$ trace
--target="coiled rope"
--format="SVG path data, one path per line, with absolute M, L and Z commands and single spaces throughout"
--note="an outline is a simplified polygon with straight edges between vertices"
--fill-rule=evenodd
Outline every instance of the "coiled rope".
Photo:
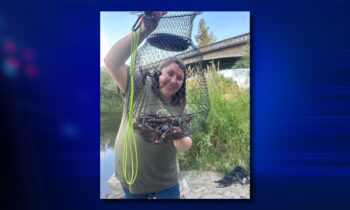
M 134 93 L 134 76 L 136 60 L 138 43 L 139 43 L 140 34 L 140 30 L 133 30 L 132 34 L 131 51 L 131 63 L 129 72 L 130 80 L 130 89 L 128 113 L 127 129 L 126 133 L 126 137 L 123 144 L 123 175 L 125 180 L 128 185 L 132 185 L 135 181 L 137 177 L 138 173 L 138 156 L 136 139 L 134 130 L 133 125 L 134 124 L 133 119 L 133 115 Z M 131 170 L 128 175 L 127 167 L 128 155 L 130 158 L 131 166 Z M 143 17 L 139 24 L 141 25 L 143 21 Z

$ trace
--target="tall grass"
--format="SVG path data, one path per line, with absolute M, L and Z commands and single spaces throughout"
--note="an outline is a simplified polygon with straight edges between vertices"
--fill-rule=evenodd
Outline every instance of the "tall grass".
M 240 89 L 233 80 L 225 78 L 217 73 L 214 68 L 210 68 L 207 73 L 207 78 L 208 89 L 210 97 L 211 109 L 208 115 L 208 119 L 202 131 L 193 135 L 193 145 L 189 152 L 181 154 L 179 156 L 180 167 L 184 170 L 194 169 L 201 170 L 208 170 L 226 173 L 231 170 L 238 164 L 249 170 L 250 160 L 250 101 L 249 90 Z

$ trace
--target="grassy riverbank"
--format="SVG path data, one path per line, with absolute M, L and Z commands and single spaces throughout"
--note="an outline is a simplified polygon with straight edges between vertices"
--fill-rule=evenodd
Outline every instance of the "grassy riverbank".
M 234 166 L 239 164 L 249 170 L 250 160 L 250 101 L 249 90 L 239 89 L 237 85 L 233 80 L 225 78 L 212 69 L 207 75 L 207 83 L 210 97 L 211 109 L 208 115 L 208 119 L 206 124 L 202 131 L 197 133 L 193 137 L 193 145 L 190 151 L 179 156 L 180 163 L 180 167 L 185 170 L 207 170 L 221 172 L 225 173 L 233 169 Z

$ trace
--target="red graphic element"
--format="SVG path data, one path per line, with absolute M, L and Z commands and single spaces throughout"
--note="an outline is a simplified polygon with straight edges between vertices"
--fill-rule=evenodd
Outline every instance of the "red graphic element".
M 25 70 L 26 75 L 30 78 L 35 78 L 37 77 L 39 72 L 38 73 L 38 69 L 37 67 L 33 65 L 30 65 L 26 67 Z
M 18 74 L 20 66 L 20 62 L 16 57 L 12 56 L 10 57 L 5 58 L 3 65 L 3 72 L 7 78 L 11 79 L 15 78 Z
M 39 71 L 37 66 L 34 61 L 35 59 L 35 55 L 34 51 L 30 48 L 22 48 L 18 46 L 17 46 L 16 42 L 8 38 L 8 39 L 2 41 L 1 39 L 0 44 L 1 42 L 3 50 L 0 47 L 0 50 L 4 52 L 4 54 L 6 57 L 3 63 L 1 64 L 3 69 L 3 73 L 9 78 L 15 78 L 19 73 L 24 74 L 27 76 L 25 77 L 32 79 L 37 78 Z
M 15 53 L 17 49 L 16 43 L 11 40 L 5 40 L 3 43 L 3 47 L 5 51 L 5 52 L 10 53 Z
M 12 57 L 8 57 L 6 60 L 6 62 L 9 68 L 9 70 L 16 71 L 18 70 L 20 66 L 20 62 L 19 59 L 15 58 L 17 57 L 10 56 Z

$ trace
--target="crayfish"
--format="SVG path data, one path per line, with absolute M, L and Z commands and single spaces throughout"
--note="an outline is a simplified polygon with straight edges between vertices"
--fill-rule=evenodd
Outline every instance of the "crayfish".
M 188 131 L 187 125 L 191 120 L 193 116 L 171 117 L 160 117 L 156 115 L 151 114 L 144 117 L 137 117 L 134 123 L 134 128 L 138 134 L 142 136 L 144 140 L 151 143 L 160 144 L 165 144 L 172 140 L 178 140 L 188 135 L 187 133 Z

